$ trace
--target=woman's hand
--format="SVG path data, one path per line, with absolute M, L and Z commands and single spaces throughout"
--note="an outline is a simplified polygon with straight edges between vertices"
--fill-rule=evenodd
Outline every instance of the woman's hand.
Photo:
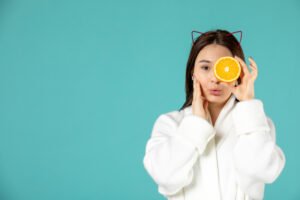
M 196 115 L 209 121 L 210 119 L 211 121 L 210 114 L 208 108 L 208 101 L 202 96 L 201 85 L 199 81 L 197 80 L 195 76 L 193 78 L 193 89 L 194 87 L 193 94 L 192 109 L 192 113 Z
M 239 85 L 235 86 L 230 86 L 232 91 L 232 92 L 239 101 L 241 101 L 253 99 L 255 98 L 254 89 L 254 81 L 256 80 L 258 73 L 257 66 L 255 62 L 251 57 L 249 58 L 250 64 L 250 68 L 252 69 L 251 74 L 249 71 L 246 64 L 240 57 L 236 56 L 234 58 L 238 60 L 240 64 L 242 69 L 241 78 L 241 82 Z

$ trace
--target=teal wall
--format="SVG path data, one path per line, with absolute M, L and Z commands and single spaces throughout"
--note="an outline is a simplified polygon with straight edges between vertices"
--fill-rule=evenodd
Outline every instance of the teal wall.
M 265 200 L 300 200 L 299 149 L 300 134 L 296 124 L 299 113 L 299 91 L 300 1 L 295 0 L 279 1 L 243 1 L 238 0 L 216 1 L 110 1 L 88 0 L 84 1 L 64 0 L 0 0 L 0 200 L 115 200 L 119 199 L 142 200 L 164 199 L 158 192 L 155 184 L 145 171 L 142 163 L 146 142 L 150 136 L 154 121 L 159 114 L 179 109 L 184 101 L 184 80 L 185 66 L 191 44 L 191 30 L 205 31 L 217 28 L 226 29 L 230 31 L 243 30 L 242 46 L 247 57 L 252 56 L 258 64 L 259 74 L 255 85 L 257 98 L 263 100 L 266 112 L 275 122 L 277 133 L 277 142 L 284 150 L 287 160 L 286 166 L 282 174 L 273 184 L 266 187 Z

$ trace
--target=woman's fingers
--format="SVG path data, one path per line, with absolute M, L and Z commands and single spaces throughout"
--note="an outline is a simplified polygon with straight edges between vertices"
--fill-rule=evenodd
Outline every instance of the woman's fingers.
M 194 87 L 193 96 L 193 100 L 197 99 L 196 98 L 197 92 L 196 84 L 196 80 L 194 76 L 193 83 L 193 89 Z
M 256 79 L 258 72 L 257 65 L 252 57 L 249 58 L 250 63 L 250 67 L 252 71 L 251 74 L 254 80 Z
M 208 119 L 207 111 L 208 109 L 208 103 L 202 95 L 202 88 L 200 82 L 195 78 L 197 77 L 193 77 L 193 85 L 194 89 L 193 94 L 193 104 L 192 102 L 193 108 L 193 113 L 197 115 L 206 119 Z
M 195 76 L 193 80 L 194 90 L 194 97 L 197 97 L 198 93 L 198 84 L 196 79 Z
M 253 58 L 251 57 L 249 57 L 250 64 L 255 68 L 257 69 L 257 65 Z
M 204 102 L 206 99 L 204 95 L 203 89 L 199 81 L 199 85 L 200 97 Z
M 197 84 L 195 77 L 194 76 L 193 85 L 194 89 L 193 94 L 193 100 L 195 101 L 197 97 L 198 94 L 196 93 L 198 93 Z
M 193 90 L 194 88 L 193 94 L 193 98 L 194 100 L 199 99 L 203 100 L 201 101 L 205 100 L 205 97 L 201 94 L 203 94 L 202 88 L 200 83 L 194 76 L 193 78 Z
M 197 90 L 199 97 L 203 96 L 202 95 L 202 93 L 200 83 L 198 80 L 196 80 Z
M 210 113 L 208 109 L 208 101 L 205 101 L 204 106 L 207 119 L 211 121 L 211 118 Z
M 205 100 L 205 99 L 202 94 L 202 88 L 200 83 L 196 78 L 196 84 L 197 98 L 200 98 L 202 101 Z
M 241 64 L 242 70 L 245 76 L 248 76 L 250 73 L 246 64 L 240 57 L 236 56 L 235 57 L 239 62 Z

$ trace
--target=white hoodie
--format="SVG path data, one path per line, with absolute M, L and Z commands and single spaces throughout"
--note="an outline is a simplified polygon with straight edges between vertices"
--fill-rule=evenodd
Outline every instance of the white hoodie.
M 244 200 L 263 199 L 265 183 L 273 183 L 282 171 L 285 165 L 285 156 L 283 152 L 276 144 L 276 139 L 275 128 L 272 120 L 265 115 L 262 100 L 256 99 L 238 102 L 233 94 L 225 104 L 218 117 L 214 126 L 206 120 L 193 114 L 191 105 L 180 111 L 174 111 L 162 114 L 155 121 L 150 139 L 147 141 L 145 155 L 143 159 L 144 166 L 148 173 L 158 186 L 158 192 L 164 196 L 169 200 Z

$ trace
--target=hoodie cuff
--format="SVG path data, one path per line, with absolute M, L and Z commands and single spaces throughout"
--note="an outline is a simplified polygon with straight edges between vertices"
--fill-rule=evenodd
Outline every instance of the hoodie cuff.
M 235 108 L 233 111 L 233 119 L 236 129 L 236 131 L 237 135 L 249 133 L 255 131 L 269 131 L 270 129 L 268 125 L 267 118 L 265 114 L 262 101 L 258 99 L 250 99 L 252 100 L 248 100 L 242 101 L 237 103 Z
M 215 133 L 215 131 L 211 124 L 206 120 L 198 116 L 191 114 L 192 115 L 185 116 L 181 122 L 178 128 L 178 136 L 186 140 L 194 146 L 196 147 L 201 155 L 204 151 L 208 142 L 210 141 L 210 139 L 214 137 Z

